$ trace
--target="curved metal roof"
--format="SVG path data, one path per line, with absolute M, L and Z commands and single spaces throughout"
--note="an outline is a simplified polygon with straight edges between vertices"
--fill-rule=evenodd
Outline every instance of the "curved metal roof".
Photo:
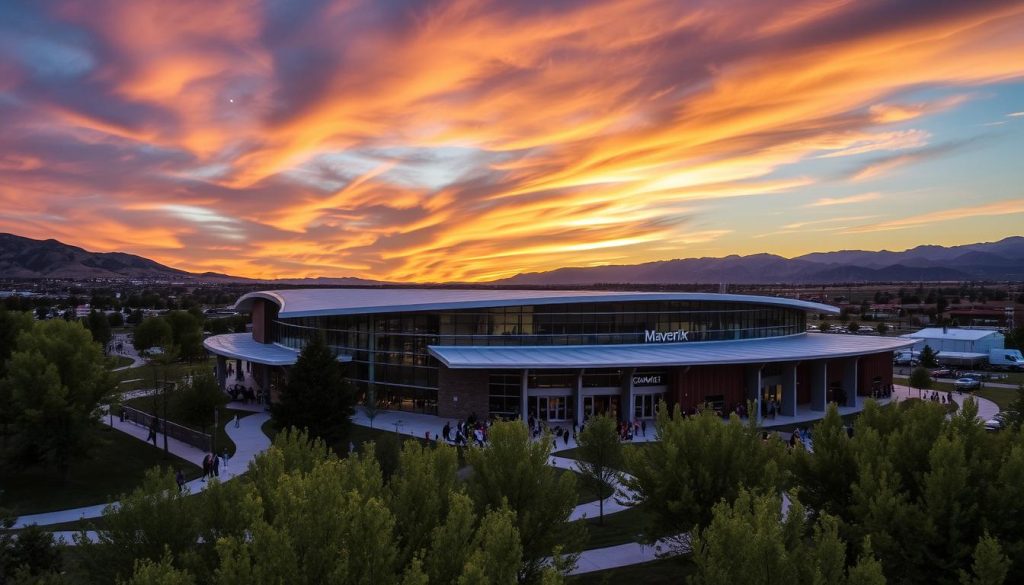
M 211 336 L 203 341 L 204 348 L 218 356 L 274 366 L 285 366 L 295 364 L 300 352 L 277 344 L 266 344 L 255 341 L 250 333 L 234 333 Z M 343 355 L 337 359 L 344 362 L 351 361 L 351 356 Z
M 265 299 L 279 305 L 279 318 L 297 317 L 462 309 L 591 302 L 660 301 L 712 301 L 756 304 L 794 308 L 816 313 L 839 314 L 838 308 L 823 304 L 787 298 L 739 294 L 600 291 L 461 289 L 336 288 L 332 289 L 296 289 L 253 292 L 242 295 L 233 308 L 242 311 L 250 311 L 254 299 Z
M 430 353 L 445 365 L 453 369 L 538 369 L 648 367 L 783 362 L 850 357 L 894 350 L 912 346 L 915 340 L 869 336 L 804 333 L 791 336 L 732 341 L 580 346 L 429 346 Z

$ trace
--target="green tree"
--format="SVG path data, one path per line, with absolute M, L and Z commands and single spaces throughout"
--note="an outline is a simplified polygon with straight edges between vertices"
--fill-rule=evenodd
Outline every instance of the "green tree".
M 8 389 L 15 414 L 16 458 L 27 464 L 41 463 L 54 466 L 66 481 L 73 459 L 86 456 L 95 442 L 98 417 L 98 405 L 112 393 L 113 384 L 98 345 L 93 342 L 89 333 L 80 323 L 52 320 L 37 325 L 19 334 L 16 350 L 11 357 L 6 378 L 2 382 Z
M 522 560 L 519 571 L 519 583 L 539 583 L 543 577 L 546 560 L 557 550 L 567 551 L 570 557 L 581 548 L 584 535 L 582 526 L 567 521 L 577 502 L 575 479 L 572 474 L 561 473 L 547 464 L 552 440 L 531 441 L 526 425 L 516 421 L 494 423 L 489 430 L 489 448 L 471 448 L 466 454 L 466 458 L 473 471 L 468 483 L 469 493 L 476 504 L 478 512 L 501 509 L 506 506 L 516 514 L 516 525 L 523 543 Z
M 1003 427 L 1016 431 L 1020 431 L 1024 420 L 1024 384 L 1019 384 L 1017 389 L 1015 398 L 1005 409 L 1001 410 L 997 416 Z
M 1003 553 L 998 541 L 985 533 L 979 541 L 973 552 L 973 559 L 972 570 L 973 576 L 962 570 L 960 572 L 960 584 L 965 585 L 1001 585 L 1005 582 L 1010 563 L 1009 559 Z
M 847 328 L 847 330 L 851 333 L 857 333 L 859 330 L 860 324 L 856 321 L 852 321 L 852 320 L 848 323 Z
M 406 441 L 402 447 L 397 470 L 390 478 L 386 491 L 386 502 L 396 520 L 399 537 L 399 564 L 405 566 L 417 555 L 422 556 L 428 547 L 432 533 L 447 516 L 451 493 L 456 490 L 455 478 L 458 467 L 458 457 L 454 449 L 442 444 L 435 448 L 425 447 L 417 441 Z
M 146 352 L 155 347 L 159 347 L 165 349 L 173 343 L 173 333 L 170 325 L 166 320 L 156 317 L 152 317 L 144 320 L 136 326 L 133 335 L 133 345 L 138 352 Z
M 851 489 L 856 476 L 855 454 L 842 419 L 835 404 L 829 403 L 825 418 L 814 426 L 813 432 L 814 442 L 814 454 L 809 453 L 801 449 L 794 453 L 792 469 L 797 482 L 801 487 L 801 498 L 811 509 L 813 513 L 826 512 L 835 515 L 842 515 L 850 504 L 852 493 Z
M 745 426 L 734 415 L 726 425 L 710 410 L 697 416 L 683 418 L 677 406 L 674 416 L 670 416 L 667 407 L 660 406 L 657 414 L 656 429 L 661 440 L 639 449 L 625 449 L 626 470 L 632 477 L 624 477 L 624 484 L 636 493 L 635 502 L 644 514 L 646 532 L 649 538 L 685 534 L 710 522 L 714 505 L 721 500 L 730 503 L 736 499 L 742 487 L 761 492 L 776 492 L 784 486 L 786 449 L 781 441 L 762 442 L 760 431 L 753 420 Z M 684 540 L 674 542 L 678 547 L 686 549 Z
M 931 374 L 926 368 L 926 367 L 922 365 L 915 368 L 911 373 L 908 380 L 908 383 L 911 387 L 919 390 L 919 398 L 921 395 L 921 391 L 931 388 L 932 382 Z M 922 352 L 923 357 L 924 352 Z
M 603 525 L 603 503 L 608 494 L 608 486 L 618 483 L 623 462 L 622 447 L 616 428 L 617 422 L 609 416 L 602 415 L 591 417 L 578 437 L 579 455 L 577 466 L 587 486 L 592 489 L 599 502 L 599 521 Z
M 91 333 L 94 340 L 99 343 L 105 354 L 112 335 L 111 326 L 105 313 L 95 310 L 91 310 L 86 320 L 86 326 Z
M 929 345 L 925 345 L 920 353 L 919 360 L 920 365 L 925 368 L 934 368 L 938 366 L 937 357 L 936 353 Z
M 190 378 L 177 392 L 177 405 L 183 418 L 187 424 L 205 429 L 214 423 L 214 411 L 227 402 L 227 396 L 219 387 L 216 380 L 211 373 L 205 371 L 200 373 L 193 373 Z
M 343 379 L 342 366 L 321 337 L 314 337 L 301 352 L 296 363 L 291 369 L 288 381 L 280 394 L 280 400 L 271 406 L 272 417 L 280 428 L 289 427 L 306 428 L 312 436 L 321 438 L 330 445 L 345 445 L 348 439 L 354 402 L 354 391 L 350 383 Z
M 202 321 L 192 311 L 170 311 L 164 318 L 170 326 L 172 334 L 172 343 L 179 348 L 181 359 L 191 362 L 205 355 L 205 350 L 202 345 Z
M 732 505 L 722 501 L 713 508 L 711 522 L 693 537 L 693 561 L 698 569 L 689 582 L 695 585 L 730 585 L 738 583 L 786 584 L 791 583 L 825 583 L 842 584 L 847 582 L 845 571 L 846 545 L 838 535 L 838 520 L 826 514 L 816 522 L 809 523 L 798 500 L 793 500 L 790 509 L 783 516 L 780 498 L 775 494 L 757 495 L 742 489 Z
M 876 326 L 876 330 L 878 334 L 883 336 L 887 334 L 889 330 L 889 326 L 884 322 L 881 322 Z
M 175 568 L 168 553 L 157 562 L 147 559 L 143 559 L 136 561 L 132 578 L 126 581 L 117 581 L 121 585 L 194 585 L 195 581 L 194 577 L 186 571 Z
M 0 405 L 5 405 L 0 411 L 0 425 L 2 425 L 3 445 L 6 449 L 10 425 L 16 420 L 16 411 L 13 407 L 13 386 L 4 382 L 7 372 L 8 362 L 15 347 L 19 335 L 33 327 L 32 313 L 8 311 L 0 306 Z

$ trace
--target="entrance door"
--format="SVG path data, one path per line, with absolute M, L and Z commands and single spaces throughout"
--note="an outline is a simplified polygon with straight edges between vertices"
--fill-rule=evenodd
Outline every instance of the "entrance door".
M 597 415 L 607 415 L 613 418 L 618 419 L 620 399 L 619 395 L 607 395 L 603 396 L 584 396 L 584 413 L 586 417 Z
M 568 403 L 569 397 L 545 396 L 530 397 L 530 411 L 538 420 L 555 421 L 561 421 L 568 420 L 570 411 Z

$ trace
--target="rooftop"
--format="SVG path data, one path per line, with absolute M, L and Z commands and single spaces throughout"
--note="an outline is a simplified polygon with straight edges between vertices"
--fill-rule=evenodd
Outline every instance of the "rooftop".
M 786 362 L 816 359 L 840 358 L 901 349 L 915 345 L 913 340 L 889 337 L 818 334 L 798 334 L 793 336 L 730 341 L 586 346 L 503 347 L 429 346 L 430 353 L 447 366 L 456 369 L 523 368 L 598 368 Z
M 786 298 L 750 295 L 704 293 L 678 293 L 610 291 L 518 290 L 477 289 L 428 289 L 366 288 L 358 289 L 335 288 L 331 289 L 296 289 L 254 292 L 242 296 L 235 304 L 235 310 L 250 311 L 254 300 L 262 298 L 280 305 L 279 316 L 283 318 L 328 315 L 362 314 L 407 311 L 445 310 L 590 302 L 657 301 L 711 301 L 749 303 L 794 308 L 817 313 L 838 314 L 838 308 L 823 304 Z
M 994 330 L 978 329 L 967 329 L 951 328 L 945 329 L 937 327 L 935 328 L 925 328 L 913 333 L 904 335 L 903 337 L 922 339 L 940 339 L 953 340 L 976 341 L 1000 332 Z

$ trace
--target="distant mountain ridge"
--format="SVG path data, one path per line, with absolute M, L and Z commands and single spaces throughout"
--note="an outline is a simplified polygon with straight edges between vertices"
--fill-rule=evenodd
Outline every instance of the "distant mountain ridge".
M 597 284 L 688 284 L 705 283 L 750 284 L 788 283 L 799 284 L 820 284 L 846 282 L 1009 280 L 1024 281 L 1024 236 L 1011 236 L 997 242 L 970 244 L 950 247 L 924 245 L 900 252 L 851 250 L 812 253 L 790 259 L 770 254 L 757 254 L 746 256 L 731 255 L 723 258 L 688 258 L 631 265 L 561 268 L 553 271 L 521 274 L 491 283 L 503 285 L 583 286 Z
M 179 282 L 274 282 L 279 284 L 348 286 L 373 285 L 378 282 L 351 277 L 269 280 L 264 281 L 212 272 L 194 273 L 170 267 L 137 255 L 118 252 L 101 253 L 93 252 L 52 239 L 38 240 L 7 233 L 0 233 L 0 278 L 32 279 L 39 278 L 66 279 L 96 279 L 151 280 Z
M 526 273 L 485 284 L 504 286 L 583 286 L 599 284 L 769 284 L 773 283 L 816 284 L 858 282 L 1005 280 L 1024 281 L 1024 237 L 1014 236 L 999 241 L 949 247 L 924 245 L 900 252 L 849 250 L 811 253 L 791 259 L 767 253 L 744 256 L 732 255 L 720 258 L 692 258 L 652 262 L 634 265 L 615 265 L 595 267 L 568 267 L 546 272 Z M 91 252 L 53 240 L 37 240 L 0 232 L 0 278 L 44 278 L 85 279 L 94 278 L 196 282 L 263 282 L 297 286 L 373 286 L 398 284 L 352 277 L 331 277 L 260 280 L 215 273 L 193 273 L 169 267 L 140 256 L 120 252 L 103 253 Z

